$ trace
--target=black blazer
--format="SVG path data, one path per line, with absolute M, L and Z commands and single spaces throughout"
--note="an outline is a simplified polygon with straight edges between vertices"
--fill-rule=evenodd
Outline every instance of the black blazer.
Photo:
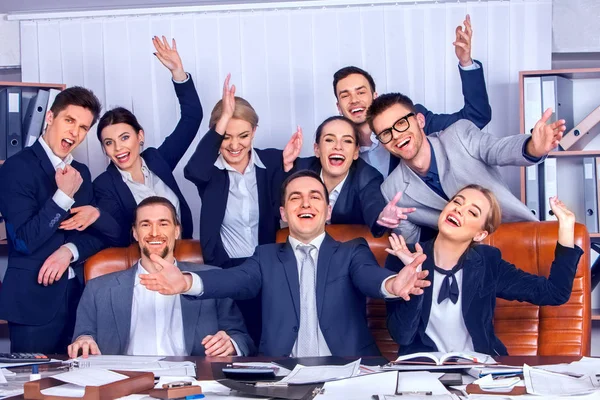
M 184 170 L 184 177 L 196 185 L 202 204 L 200 215 L 200 239 L 205 263 L 226 268 L 239 263 L 231 260 L 224 248 L 220 232 L 226 209 L 230 184 L 228 171 L 219 169 L 214 165 L 219 155 L 220 146 L 224 138 L 212 129 L 204 135 Z M 274 243 L 280 220 L 279 203 L 281 184 L 284 178 L 282 150 L 274 149 L 255 150 L 266 168 L 256 168 L 257 187 L 259 203 L 259 232 L 258 245 Z
M 356 224 L 368 226 L 375 237 L 383 235 L 387 228 L 377 224 L 377 220 L 382 210 L 387 204 L 381 192 L 380 187 L 383 182 L 383 177 L 377 170 L 362 159 L 359 158 L 352 163 L 347 176 L 338 198 L 332 210 L 331 224 Z M 319 158 L 314 157 L 300 158 L 295 163 L 295 170 L 309 169 L 320 175 L 322 167 Z
M 493 320 L 497 297 L 509 300 L 525 301 L 537 305 L 561 305 L 569 300 L 578 263 L 583 251 L 577 246 L 571 249 L 557 244 L 549 278 L 528 273 L 503 260 L 499 248 L 481 244 L 468 249 L 464 261 L 463 283 L 459 293 L 462 297 L 462 312 L 467 330 L 473 339 L 474 351 L 491 355 L 507 355 L 507 349 L 494 332 Z M 434 270 L 433 239 L 422 246 L 427 258 L 423 265 L 423 270 L 428 270 L 432 285 L 424 289 L 424 295 L 414 297 L 408 302 L 400 300 L 386 302 L 388 328 L 392 337 L 400 346 L 399 354 L 407 354 L 424 351 L 437 351 L 437 347 L 425 333 L 431 308 Z M 386 267 L 397 272 L 404 266 L 398 258 L 389 256 L 386 261 Z
M 141 155 L 149 169 L 155 174 L 176 194 L 179 199 L 183 239 L 191 239 L 193 232 L 193 220 L 191 211 L 173 175 L 173 171 L 189 147 L 197 133 L 203 116 L 201 104 L 191 76 L 185 83 L 174 83 L 175 90 L 181 107 L 181 118 L 173 131 L 164 141 L 158 149 L 151 147 L 143 151 Z M 120 234 L 116 241 L 105 239 L 107 245 L 125 247 L 132 243 L 131 229 L 137 204 L 129 188 L 123 179 L 117 167 L 111 162 L 106 171 L 99 175 L 93 182 L 96 200 L 100 209 L 109 213 L 119 222 Z

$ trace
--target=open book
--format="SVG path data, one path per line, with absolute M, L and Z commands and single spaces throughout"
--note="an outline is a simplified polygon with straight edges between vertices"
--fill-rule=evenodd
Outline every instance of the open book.
M 448 367 L 458 367 L 467 368 L 475 365 L 488 364 L 496 364 L 496 361 L 490 356 L 485 354 L 472 352 L 452 352 L 448 353 L 436 352 L 421 352 L 401 356 L 391 363 L 387 364 L 387 367 L 393 369 L 414 369 L 409 366 L 413 366 L 425 367 L 437 366 Z M 410 368 L 401 368 L 405 366 Z

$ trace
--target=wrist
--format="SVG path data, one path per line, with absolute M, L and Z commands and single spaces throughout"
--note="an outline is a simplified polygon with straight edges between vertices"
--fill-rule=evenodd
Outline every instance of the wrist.
M 230 119 L 231 118 L 222 116 L 217 123 L 215 127 L 215 131 L 220 135 L 222 136 L 226 133 L 226 129 Z
M 459 64 L 463 67 L 468 67 L 472 65 L 473 63 L 473 62 L 472 58 L 470 58 L 466 60 L 459 60 Z
M 174 81 L 179 82 L 185 81 L 187 78 L 187 73 L 182 69 L 178 69 L 171 71 L 172 73 L 172 77 Z

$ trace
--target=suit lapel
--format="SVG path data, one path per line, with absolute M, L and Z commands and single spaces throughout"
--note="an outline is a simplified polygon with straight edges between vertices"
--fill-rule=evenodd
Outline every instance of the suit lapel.
M 40 161 L 40 165 L 48 177 L 55 183 L 55 178 L 56 172 L 49 158 L 41 144 L 38 139 L 32 146 L 32 149 Z
M 331 219 L 332 223 L 336 223 L 338 215 L 343 215 L 351 213 L 352 208 L 352 204 L 349 204 L 350 195 L 350 191 L 353 186 L 352 181 L 354 178 L 356 167 L 354 162 L 351 166 L 345 181 L 341 189 L 332 211 L 332 215 Z
M 447 201 L 441 197 L 427 186 L 427 184 L 420 178 L 418 174 L 408 167 L 405 163 L 401 163 L 399 167 L 402 168 L 404 178 L 406 186 L 405 185 L 404 193 L 419 203 L 436 210 L 442 210 L 447 203 Z
M 328 272 L 331 258 L 337 249 L 339 245 L 332 237 L 326 234 L 318 252 L 316 286 L 316 293 L 317 313 L 320 319 L 322 311 Z
M 433 299 L 434 270 L 435 263 L 433 249 L 434 240 L 430 240 L 423 245 L 423 250 L 427 257 L 422 266 L 422 270 L 426 270 L 429 272 L 428 277 L 431 284 L 429 288 L 424 290 L 423 307 L 423 311 L 421 314 L 422 326 L 427 327 L 431 310 Z
M 462 296 L 462 307 L 463 317 L 466 316 L 470 306 L 474 298 L 475 294 L 478 294 L 481 288 L 483 273 L 483 260 L 477 252 L 471 249 L 468 249 L 464 260 L 463 269 L 463 277 L 462 288 L 459 289 Z
M 259 210 L 259 244 L 264 244 L 269 242 L 270 233 L 274 230 L 268 226 L 274 221 L 270 216 L 272 212 L 273 208 L 269 201 L 268 191 L 269 187 L 267 177 L 267 172 L 265 168 L 261 168 L 255 165 Z
M 114 186 L 122 203 L 127 210 L 136 210 L 137 204 L 130 189 L 128 188 L 116 166 L 111 162 L 107 169 L 113 180 Z
M 129 340 L 131 321 L 131 315 L 135 278 L 137 271 L 137 264 L 127 270 L 117 278 L 119 284 L 110 289 L 111 301 L 111 305 L 115 319 L 118 334 L 120 341 L 119 349 L 121 353 L 125 352 Z
M 300 322 L 300 288 L 297 262 L 292 248 L 288 240 L 286 243 L 281 246 L 277 256 L 283 265 L 287 280 L 289 289 L 291 294 L 297 319 Z
M 195 341 L 195 332 L 198 320 L 202 311 L 204 301 L 192 298 L 188 296 L 179 295 L 181 303 L 181 308 L 184 333 L 185 347 L 188 354 L 192 354 Z
M 450 164 L 446 153 L 438 137 L 430 137 L 430 142 L 436 157 L 438 171 L 440 182 L 445 194 L 451 199 L 462 187 L 459 187 L 458 183 L 451 171 Z

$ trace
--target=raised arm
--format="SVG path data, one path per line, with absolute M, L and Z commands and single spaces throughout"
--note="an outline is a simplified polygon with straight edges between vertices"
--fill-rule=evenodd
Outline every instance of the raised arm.
M 162 39 L 155 36 L 152 41 L 156 50 L 155 55 L 162 64 L 171 71 L 174 88 L 181 108 L 181 115 L 178 123 L 172 133 L 166 138 L 158 149 L 161 155 L 167 162 L 173 171 L 191 144 L 199 129 L 203 116 L 203 112 L 199 98 L 191 76 L 185 72 L 179 55 L 177 49 L 175 39 L 172 39 L 172 44 L 171 46 L 163 35 Z

